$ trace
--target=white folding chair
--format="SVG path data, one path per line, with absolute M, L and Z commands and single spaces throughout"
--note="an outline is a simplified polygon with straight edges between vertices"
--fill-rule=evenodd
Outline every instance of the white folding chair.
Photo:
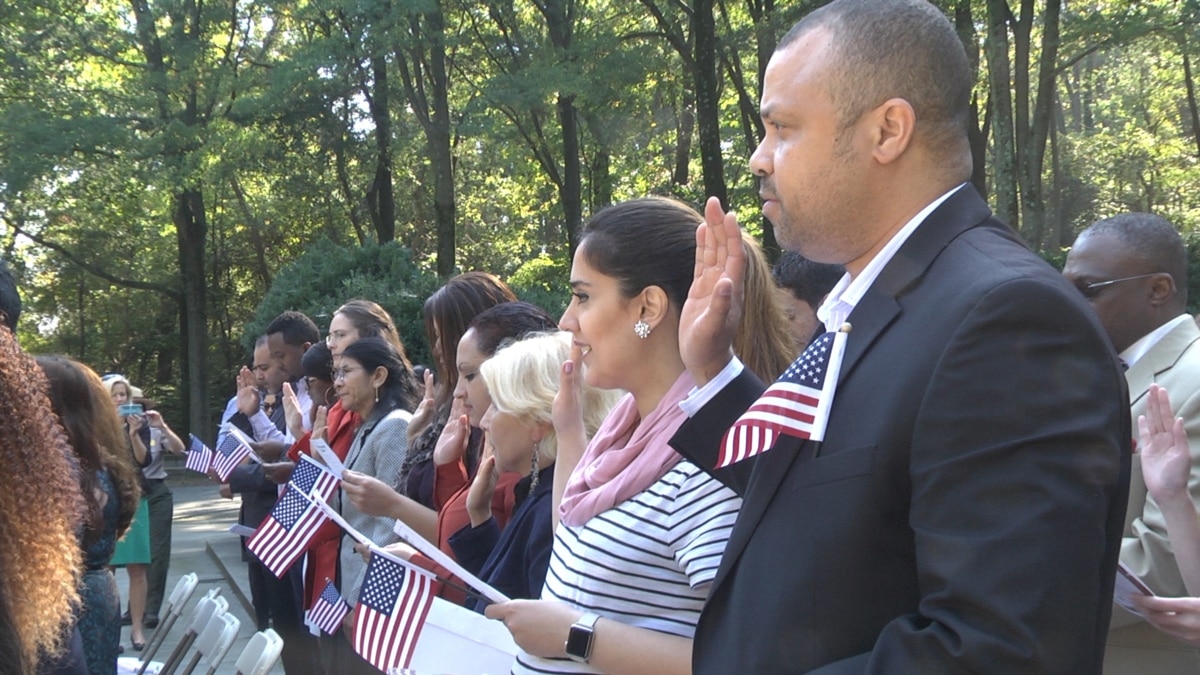
M 279 658 L 283 647 L 283 640 L 274 630 L 269 628 L 253 635 L 237 660 L 235 666 L 235 672 L 239 675 L 264 675 L 272 668 Z
M 171 675 L 179 666 L 185 654 L 195 641 L 197 636 L 207 625 L 214 615 L 224 615 L 228 610 L 228 602 L 225 598 L 218 596 L 211 597 L 205 596 L 197 605 L 188 628 L 163 666 L 160 675 Z
M 182 575 L 168 598 L 167 605 L 162 614 L 162 618 L 143 651 L 142 658 L 143 666 L 138 670 L 138 675 L 142 675 L 146 667 L 162 644 L 193 594 L 198 584 L 198 576 L 194 572 Z
M 181 675 L 190 675 L 203 658 L 207 657 L 210 665 L 208 675 L 214 673 L 236 636 L 240 625 L 240 620 L 228 613 L 214 614 L 204 629 L 197 637 L 195 641 L 196 650 L 187 666 L 183 671 Z

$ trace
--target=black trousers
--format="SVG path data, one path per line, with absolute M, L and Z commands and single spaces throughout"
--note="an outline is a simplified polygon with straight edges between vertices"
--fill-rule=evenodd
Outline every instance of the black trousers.
M 309 632 L 303 622 L 303 611 L 298 604 L 294 584 L 295 575 L 288 573 L 282 579 L 278 578 L 258 560 L 251 555 L 247 563 L 248 576 L 257 627 L 261 631 L 271 626 L 285 642 L 280 659 L 287 675 L 308 675 L 318 673 L 319 662 L 316 657 L 316 639 Z
M 151 561 L 147 571 L 148 585 L 145 613 L 158 615 L 165 595 L 172 543 L 173 496 L 164 479 L 147 479 L 147 497 L 149 513 Z

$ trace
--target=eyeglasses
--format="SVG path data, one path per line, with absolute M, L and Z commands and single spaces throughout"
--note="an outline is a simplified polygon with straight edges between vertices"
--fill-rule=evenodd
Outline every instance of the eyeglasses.
M 333 382 L 344 381 L 348 373 L 364 369 L 360 367 L 345 367 L 332 370 Z
M 1095 297 L 1100 294 L 1103 290 L 1111 285 L 1127 281 L 1141 279 L 1159 275 L 1164 273 L 1160 272 L 1156 272 L 1103 281 L 1089 283 L 1077 285 L 1077 287 L 1084 297 L 1089 299 Z

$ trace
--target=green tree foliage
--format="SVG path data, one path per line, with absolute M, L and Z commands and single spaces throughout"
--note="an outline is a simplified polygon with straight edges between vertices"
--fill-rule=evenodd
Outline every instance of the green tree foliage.
M 439 285 L 438 277 L 414 263 L 409 251 L 397 242 L 356 246 L 341 246 L 323 239 L 312 243 L 306 252 L 280 270 L 270 289 L 263 297 L 252 319 L 246 322 L 241 344 L 247 351 L 275 316 L 286 310 L 298 310 L 310 316 L 322 331 L 326 331 L 333 314 L 340 305 L 351 299 L 368 299 L 381 305 L 393 317 L 409 357 L 415 363 L 431 363 L 431 353 L 425 334 L 422 313 L 423 302 Z

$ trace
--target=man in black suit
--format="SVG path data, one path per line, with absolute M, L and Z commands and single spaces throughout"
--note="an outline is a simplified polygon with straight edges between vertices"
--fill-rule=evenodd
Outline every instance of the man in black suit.
M 303 675 L 314 672 L 314 641 L 302 622 L 303 612 L 296 604 L 299 597 L 294 586 L 299 575 L 287 574 L 279 579 L 245 547 L 247 539 L 243 537 L 243 558 L 247 563 L 247 572 L 258 631 L 272 626 L 285 640 L 281 660 L 287 675 Z M 240 495 L 239 524 L 255 529 L 270 515 L 277 501 L 279 486 L 265 477 L 262 463 L 245 462 L 231 472 L 228 482 L 229 491 Z M 256 340 L 251 371 L 260 400 L 266 394 L 278 395 L 288 375 L 269 347 L 268 337 L 264 335 Z M 237 411 L 229 420 L 229 424 L 236 426 L 252 439 L 257 440 L 253 424 L 243 412 Z M 283 406 L 279 405 L 266 414 L 274 429 L 282 432 L 285 427 Z
M 1131 431 L 1123 380 L 1115 355 L 1080 294 L 1020 243 L 967 182 L 973 168 L 966 132 L 972 74 L 953 27 L 937 8 L 919 0 L 839 0 L 805 17 L 781 42 L 766 71 L 761 109 L 767 132 L 750 165 L 761 180 L 762 207 L 782 245 L 816 261 L 846 265 L 847 274 L 818 310 L 825 327 L 850 331 L 822 442 L 785 435 L 763 453 L 713 473 L 745 497 L 695 637 L 693 666 L 696 673 L 1098 673 L 1101 667 L 1127 487 Z M 671 444 L 700 465 L 713 468 L 725 431 L 765 389 L 732 355 L 729 344 L 740 314 L 743 262 L 736 218 L 710 199 L 698 246 L 697 275 L 681 320 L 681 351 L 700 388 L 682 405 L 691 415 Z

